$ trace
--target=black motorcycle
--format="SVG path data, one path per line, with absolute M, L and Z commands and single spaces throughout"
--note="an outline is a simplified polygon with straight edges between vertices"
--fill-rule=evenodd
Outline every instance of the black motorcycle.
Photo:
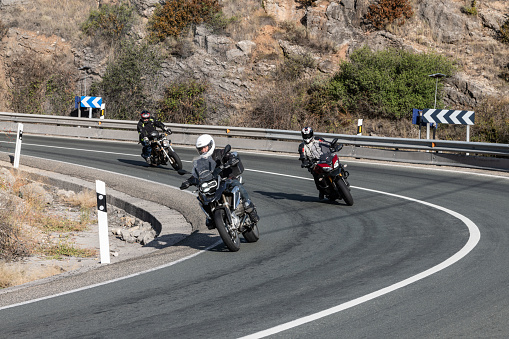
M 150 157 L 151 161 L 151 165 L 156 166 L 161 165 L 165 165 L 169 162 L 172 167 L 177 171 L 182 169 L 182 163 L 179 157 L 173 149 L 171 145 L 171 140 L 167 139 L 168 132 L 160 133 L 156 130 L 153 130 L 148 137 L 152 149 Z
M 200 205 L 208 218 L 214 220 L 217 229 L 224 243 L 230 251 L 234 252 L 240 250 L 240 240 L 239 236 L 241 233 L 247 242 L 255 242 L 259 240 L 259 231 L 256 223 L 252 223 L 244 208 L 244 202 L 241 197 L 238 186 L 231 185 L 231 179 L 236 179 L 242 182 L 241 174 L 245 170 L 236 152 L 229 153 L 231 146 L 227 145 L 224 153 L 229 155 L 229 159 L 223 159 L 222 164 L 217 167 L 214 160 L 209 157 L 195 159 L 195 168 L 198 175 L 198 179 L 196 184 L 198 188 L 198 198 Z

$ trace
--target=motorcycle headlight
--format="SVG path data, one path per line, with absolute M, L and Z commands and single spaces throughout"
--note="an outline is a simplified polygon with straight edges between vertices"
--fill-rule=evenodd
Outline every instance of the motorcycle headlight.
M 322 167 L 322 170 L 326 172 L 330 172 L 334 169 L 328 166 L 326 167 Z
M 162 144 L 164 147 L 168 147 L 170 144 L 168 140 L 167 139 L 163 139 L 162 142 Z
M 210 182 L 205 182 L 200 185 L 200 191 L 204 193 L 207 193 L 213 190 L 217 187 L 217 182 L 215 181 L 208 181 Z
M 337 161 L 333 163 L 333 168 L 335 169 L 339 167 L 339 161 Z

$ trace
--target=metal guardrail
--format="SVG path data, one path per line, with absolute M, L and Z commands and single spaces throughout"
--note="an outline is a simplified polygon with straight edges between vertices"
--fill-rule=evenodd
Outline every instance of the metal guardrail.
M 392 138 L 324 133 L 315 134 L 329 140 L 336 138 L 347 146 L 341 151 L 341 155 L 363 158 L 392 161 L 401 161 L 442 165 L 449 165 L 504 170 L 509 170 L 509 144 L 501 144 L 422 139 Z M 0 112 L 0 127 L 2 131 L 16 130 L 15 124 L 21 123 L 25 124 L 24 133 L 107 139 L 137 141 L 138 137 L 136 130 L 137 121 L 70 117 Z M 231 139 L 235 137 L 235 147 L 247 149 L 296 153 L 298 145 L 301 141 L 300 131 L 294 131 L 254 128 L 201 125 L 190 125 L 167 123 L 173 133 L 171 137 L 172 141 L 178 144 L 193 145 L 197 135 L 206 133 L 214 136 L 219 145 L 233 143 Z

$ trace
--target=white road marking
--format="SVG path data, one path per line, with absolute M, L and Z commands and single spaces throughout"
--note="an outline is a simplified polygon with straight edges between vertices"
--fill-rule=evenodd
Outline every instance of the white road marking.
M 400 195 L 358 187 L 354 188 L 407 200 L 434 208 L 445 212 L 462 221 L 468 228 L 470 235 L 466 244 L 455 254 L 441 263 L 425 271 L 387 287 L 350 301 L 316 313 L 246 336 L 238 339 L 247 339 L 262 338 L 294 328 L 302 325 L 328 316 L 345 310 L 397 290 L 427 277 L 444 269 L 457 262 L 464 257 L 476 246 L 480 239 L 480 232 L 477 226 L 468 218 L 456 212 L 437 205 Z
M 425 271 L 387 287 L 350 301 L 322 311 L 243 337 L 241 339 L 261 338 L 285 331 L 348 309 L 399 289 L 418 281 L 442 270 L 457 262 L 464 257 L 476 246 L 480 239 L 480 232 L 477 226 L 468 218 L 450 209 L 427 202 L 404 196 L 376 190 L 353 186 L 350 187 L 366 191 L 390 196 L 410 201 L 428 206 L 445 212 L 462 221 L 468 228 L 470 235 L 468 240 L 461 250 L 443 262 Z M 104 285 L 172 266 L 176 264 L 192 258 L 220 244 L 221 240 L 216 243 L 196 253 L 173 262 L 148 270 L 123 277 L 65 292 L 3 307 L 0 307 L 0 310 L 19 306 L 72 293 Z M 304 180 L 312 180 L 312 178 L 308 178 L 258 170 L 245 169 L 249 171 L 272 175 L 287 177 Z M 95 151 L 110 154 L 119 154 L 119 153 Z M 135 178 L 141 180 L 147 180 L 145 179 Z

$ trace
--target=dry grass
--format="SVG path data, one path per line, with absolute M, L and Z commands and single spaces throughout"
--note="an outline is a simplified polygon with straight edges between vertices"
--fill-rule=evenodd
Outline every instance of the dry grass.
M 91 9 L 97 9 L 97 0 L 39 0 L 37 1 L 28 1 L 16 6 L 9 6 L 2 10 L 2 19 L 7 26 L 12 27 L 18 27 L 39 32 L 46 35 L 55 35 L 60 36 L 67 40 L 73 40 L 78 38 L 80 34 L 80 26 L 85 21 L 89 14 Z
M 0 288 L 5 288 L 22 284 L 32 281 L 45 278 L 51 276 L 62 273 L 62 269 L 57 266 L 40 266 L 36 268 L 32 266 L 28 265 L 15 265 L 4 261 L 0 261 Z
M 221 2 L 223 14 L 228 17 L 235 17 L 237 20 L 229 24 L 225 31 L 236 41 L 247 40 L 252 40 L 258 35 L 260 27 L 267 25 L 275 26 L 276 22 L 274 18 L 268 15 L 262 7 L 260 0 L 229 0 Z
M 24 200 L 17 197 L 20 190 L 31 181 L 18 172 L 13 175 L 15 179 L 12 185 L 4 185 L 7 195 L 2 196 L 6 207 L 0 211 L 1 228 L 0 237 L 2 245 L 0 253 L 1 259 L 14 260 L 22 258 L 36 252 L 46 253 L 51 248 L 50 256 L 59 253 L 64 256 L 72 253 L 89 257 L 90 253 L 70 249 L 69 245 L 61 243 L 57 245 L 51 243 L 49 239 L 50 234 L 56 232 L 60 234 L 84 231 L 90 226 L 92 209 L 96 203 L 96 198 L 94 192 L 87 190 L 69 196 L 65 201 L 69 205 L 79 207 L 79 215 L 69 216 L 69 210 L 59 210 L 57 204 L 47 204 L 43 196 L 35 194 L 25 194 Z
M 95 192 L 91 190 L 86 190 L 79 192 L 76 194 L 69 197 L 64 198 L 64 201 L 69 204 L 73 206 L 77 206 L 83 208 L 92 208 L 96 206 L 97 202 L 97 197 Z

